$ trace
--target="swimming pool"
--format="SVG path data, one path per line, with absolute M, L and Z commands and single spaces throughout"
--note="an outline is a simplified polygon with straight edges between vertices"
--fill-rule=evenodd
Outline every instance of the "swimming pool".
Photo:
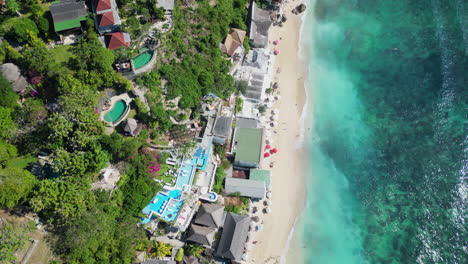
M 182 189 L 184 185 L 190 185 L 190 183 L 194 173 L 194 165 L 190 164 L 184 163 L 179 172 L 176 183 L 176 188 Z
M 133 63 L 135 69 L 138 69 L 150 62 L 153 55 L 153 51 L 147 50 L 149 51 L 144 52 L 140 54 L 136 57 L 132 59 Z
M 147 205 L 141 212 L 149 217 L 152 213 L 162 217 L 167 221 L 164 217 L 165 214 L 168 219 L 176 218 L 171 216 L 174 214 L 178 215 L 178 210 L 180 210 L 180 207 L 174 207 L 173 204 L 177 204 L 180 200 L 182 191 L 178 189 L 174 189 L 176 190 L 171 190 L 166 193 L 162 192 L 158 192 L 153 198 L 150 204 Z M 141 223 L 144 224 L 148 223 L 155 218 L 154 214 L 151 218 L 143 218 Z M 174 210 L 177 209 L 177 211 Z
M 210 148 L 209 147 L 206 151 L 203 147 L 199 147 L 196 151 L 191 161 L 193 165 L 196 165 L 198 169 L 203 170 L 205 170 L 207 165 L 210 152 Z
M 184 202 L 182 201 L 180 201 L 172 200 L 169 204 L 168 208 L 166 209 L 162 215 L 162 217 L 165 221 L 169 222 L 173 222 L 177 217 L 182 206 Z
M 127 107 L 127 103 L 123 100 L 116 101 L 112 109 L 103 116 L 105 117 L 103 117 L 105 121 L 110 123 L 113 124 L 121 118 L 124 114 Z

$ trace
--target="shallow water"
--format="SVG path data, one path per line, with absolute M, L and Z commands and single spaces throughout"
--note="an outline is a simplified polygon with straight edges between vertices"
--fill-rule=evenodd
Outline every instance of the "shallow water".
M 468 209 L 466 174 L 467 170 L 468 134 L 466 129 L 468 93 L 468 27 L 468 4 L 462 0 L 396 0 L 317 0 L 315 8 L 306 19 L 303 35 L 310 57 L 308 89 L 312 99 L 311 110 L 312 134 L 310 138 L 311 167 L 308 182 L 307 204 L 296 231 L 308 263 L 468 263 L 466 243 L 468 236 L 463 215 Z

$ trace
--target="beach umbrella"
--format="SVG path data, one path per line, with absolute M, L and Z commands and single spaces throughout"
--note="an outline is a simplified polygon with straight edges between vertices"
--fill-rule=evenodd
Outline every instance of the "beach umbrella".
M 273 139 L 271 138 L 267 139 L 266 139 L 265 143 L 268 144 L 272 144 L 273 143 Z
M 260 231 L 262 228 L 262 226 L 261 225 L 257 225 L 255 228 L 256 231 Z
M 271 147 L 268 143 L 265 147 L 267 149 L 271 149 Z
M 281 95 L 276 95 L 275 98 L 275 100 L 280 100 L 281 99 Z
M 265 208 L 265 212 L 267 213 L 271 213 L 272 211 L 270 207 L 266 207 L 268 208 Z
M 275 45 L 278 45 L 280 42 L 280 40 L 277 40 L 273 41 L 274 46 Z
M 274 55 L 279 55 L 280 54 L 280 50 L 279 49 L 275 49 L 277 50 L 274 50 Z
M 277 153 L 278 151 L 278 149 L 277 148 L 273 148 L 271 151 L 271 153 Z
M 273 128 L 274 127 L 278 126 L 278 122 L 277 121 L 273 121 L 272 124 Z
M 265 154 L 264 152 L 264 157 L 266 158 L 270 157 L 270 153 L 266 152 Z
M 265 132 L 265 136 L 267 137 L 271 137 L 272 135 L 271 131 L 270 130 L 266 130 Z
M 267 192 L 266 196 L 267 198 L 271 198 L 272 197 L 272 193 L 271 192 Z
M 267 206 L 271 206 L 272 205 L 272 201 L 268 200 L 266 201 L 265 202 L 265 203 Z
M 274 115 L 270 118 L 273 120 L 278 120 L 279 118 L 279 116 L 278 115 Z
M 272 102 L 268 102 L 267 104 L 266 102 L 266 107 L 269 108 L 270 108 L 274 105 L 273 104 Z
M 252 220 L 257 223 L 261 220 L 260 219 L 258 216 L 254 216 L 253 218 L 252 216 Z
M 280 111 L 277 109 L 275 109 L 270 112 L 275 115 L 279 115 Z
M 242 256 L 242 260 L 246 261 L 248 258 L 248 254 L 246 253 L 245 252 Z

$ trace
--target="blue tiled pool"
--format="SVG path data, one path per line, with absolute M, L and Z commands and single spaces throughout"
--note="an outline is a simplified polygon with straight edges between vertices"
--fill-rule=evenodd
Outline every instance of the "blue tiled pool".
M 194 166 L 191 164 L 184 164 L 179 172 L 176 183 L 176 188 L 182 189 L 184 185 L 190 185 L 191 180 L 193 176 L 193 174 Z
M 210 151 L 211 148 L 208 148 L 206 151 L 203 147 L 199 147 L 196 151 L 191 161 L 192 164 L 197 166 L 198 169 L 205 170 L 207 165 Z
M 167 194 L 162 192 L 158 192 L 155 197 L 154 196 L 151 202 L 151 203 L 146 206 L 143 210 L 143 214 L 149 216 L 152 212 L 160 216 L 169 215 L 165 212 L 169 211 L 166 209 L 171 209 L 171 212 L 174 211 L 174 208 L 167 208 L 171 198 L 175 200 L 180 200 L 182 191 L 178 189 L 176 189 L 168 192 Z M 144 218 L 141 223 L 145 224 L 149 222 L 155 218 L 155 216 L 152 216 L 150 220 L 149 218 Z M 176 214 L 176 216 L 178 212 L 177 210 Z M 175 219 L 175 215 L 174 217 L 173 221 Z M 167 217 L 170 218 L 172 217 Z
M 163 219 L 169 222 L 171 222 L 175 220 L 183 204 L 183 201 L 178 201 L 178 202 L 172 205 L 165 210 L 162 216 Z

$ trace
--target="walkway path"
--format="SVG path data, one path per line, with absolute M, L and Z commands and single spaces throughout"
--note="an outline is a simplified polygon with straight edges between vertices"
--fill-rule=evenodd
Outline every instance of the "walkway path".
M 33 240 L 33 243 L 29 248 L 27 252 L 27 253 L 23 259 L 22 258 L 21 264 L 26 264 L 29 260 L 29 259 L 34 251 L 39 241 L 37 240 Z

